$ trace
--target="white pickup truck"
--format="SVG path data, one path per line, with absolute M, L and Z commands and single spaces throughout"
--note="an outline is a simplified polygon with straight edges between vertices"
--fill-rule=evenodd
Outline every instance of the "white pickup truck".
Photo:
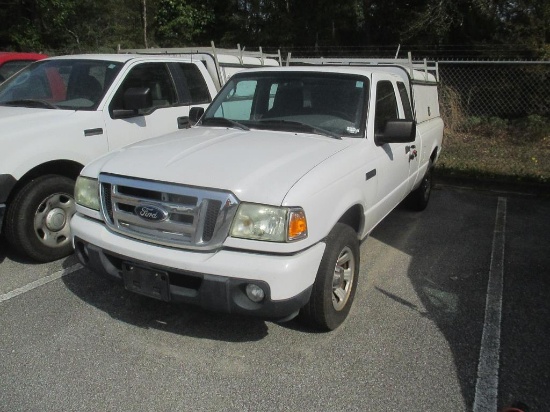
M 191 128 L 117 150 L 87 165 L 77 180 L 75 195 L 78 209 L 71 222 L 74 247 L 79 260 L 90 269 L 122 281 L 128 290 L 166 301 L 187 302 L 209 310 L 247 314 L 275 320 L 287 320 L 297 315 L 319 329 L 331 330 L 339 326 L 347 316 L 354 297 L 360 266 L 359 246 L 378 223 L 404 199 L 416 211 L 427 207 L 432 183 L 432 171 L 441 150 L 443 126 L 439 113 L 436 78 L 431 73 L 406 67 L 379 64 L 367 66 L 312 66 L 253 69 L 234 75 L 206 110 L 192 108 L 190 116 L 200 121 Z
M 73 196 L 74 182 L 83 166 L 95 158 L 117 148 L 145 139 L 162 135 L 189 126 L 188 115 L 190 106 L 207 106 L 228 77 L 233 73 L 244 68 L 265 65 L 279 65 L 276 60 L 237 51 L 233 54 L 224 49 L 195 50 L 179 50 L 179 55 L 158 55 L 120 54 L 63 56 L 46 59 L 31 65 L 0 85 L 0 230 L 13 248 L 37 261 L 48 261 L 58 259 L 73 252 L 70 236 L 69 220 L 75 209 Z

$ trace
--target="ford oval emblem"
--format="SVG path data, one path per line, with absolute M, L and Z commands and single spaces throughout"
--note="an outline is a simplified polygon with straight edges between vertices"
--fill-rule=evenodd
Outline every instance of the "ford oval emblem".
M 168 216 L 168 212 L 161 208 L 153 205 L 137 205 L 134 210 L 137 216 L 147 221 L 160 222 L 166 220 Z

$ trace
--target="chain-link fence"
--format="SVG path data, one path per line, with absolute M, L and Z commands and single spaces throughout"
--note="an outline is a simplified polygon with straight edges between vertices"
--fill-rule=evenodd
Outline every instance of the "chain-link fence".
M 446 107 L 460 105 L 461 115 L 468 117 L 499 117 L 503 119 L 511 119 L 535 115 L 550 117 L 550 61 L 495 61 L 447 60 L 435 58 L 427 58 L 429 64 L 438 64 L 441 87 L 441 104 Z M 388 51 L 371 48 L 349 48 L 300 49 L 283 50 L 283 54 L 291 52 L 295 59 L 312 58 L 343 59 L 357 59 L 388 60 L 392 59 Z M 413 60 L 418 63 L 423 62 L 415 55 Z M 451 102 L 447 101 L 451 96 L 455 100 Z M 400 58 L 406 57 L 401 53 Z
M 469 116 L 491 117 L 493 116 L 508 119 L 533 115 L 550 117 L 550 62 L 479 62 L 457 61 L 439 61 L 440 80 L 442 88 L 451 88 L 454 96 L 458 96 L 460 106 L 464 115 Z

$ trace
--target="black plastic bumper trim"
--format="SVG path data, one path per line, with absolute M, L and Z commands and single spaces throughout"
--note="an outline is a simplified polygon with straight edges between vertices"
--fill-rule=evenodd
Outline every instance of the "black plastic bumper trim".
M 262 281 L 221 276 L 204 273 L 190 272 L 148 263 L 106 251 L 79 238 L 74 238 L 75 252 L 80 262 L 85 266 L 98 274 L 117 279 L 122 283 L 122 277 L 123 265 L 129 262 L 153 270 L 167 272 L 170 280 L 170 301 L 196 305 L 208 310 L 219 312 L 241 314 L 263 318 L 277 320 L 286 318 L 298 312 L 308 301 L 310 297 L 312 286 L 290 299 L 273 301 L 271 297 L 271 292 L 268 284 Z M 246 295 L 245 286 L 251 283 L 261 286 L 265 293 L 265 299 L 259 303 L 251 301 Z
M 7 200 L 9 196 L 11 191 L 17 182 L 17 181 L 12 175 L 6 174 L 0 174 L 0 203 L 5 203 Z

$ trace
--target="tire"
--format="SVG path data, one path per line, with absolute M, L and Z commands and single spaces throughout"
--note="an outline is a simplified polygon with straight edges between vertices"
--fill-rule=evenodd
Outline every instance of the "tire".
M 426 172 L 419 187 L 410 193 L 407 197 L 405 201 L 405 205 L 410 209 L 416 211 L 421 211 L 425 210 L 429 202 L 433 185 L 433 166 L 432 161 L 430 161 Z
M 356 290 L 360 264 L 359 243 L 356 232 L 345 224 L 337 223 L 326 239 L 326 247 L 312 290 L 309 302 L 300 310 L 300 320 L 315 329 L 327 331 L 334 330 L 344 322 L 350 310 Z
M 70 234 L 70 219 L 75 211 L 75 202 L 73 197 L 75 181 L 66 177 L 57 175 L 46 175 L 31 181 L 18 192 L 8 206 L 5 223 L 6 227 L 6 239 L 14 250 L 38 262 L 47 262 L 59 259 L 69 255 L 73 252 Z

